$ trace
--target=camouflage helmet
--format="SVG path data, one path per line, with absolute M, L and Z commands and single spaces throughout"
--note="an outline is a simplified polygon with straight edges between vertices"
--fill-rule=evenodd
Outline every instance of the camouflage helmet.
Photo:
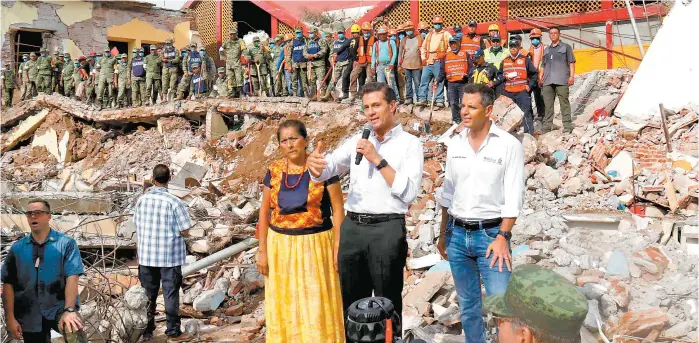
M 144 52 L 145 51 L 143 47 L 141 47 L 137 50 L 140 52 Z
M 124 59 L 122 58 L 128 58 L 127 54 L 126 53 L 122 53 L 120 56 L 120 58 Z
M 139 48 L 138 47 L 134 47 L 132 50 L 132 52 L 139 52 Z
M 197 47 L 197 43 L 195 42 L 191 42 L 189 46 L 194 48 L 196 49 Z
M 302 33 L 303 31 L 301 27 L 300 26 L 296 26 L 294 29 L 294 32 L 297 33 Z
M 99 62 L 97 63 L 95 63 L 94 68 L 97 69 L 101 68 L 101 66 Z
M 29 56 L 29 55 L 25 53 L 25 54 L 22 55 L 23 58 L 28 58 Z
M 253 42 L 260 42 L 261 40 L 259 36 L 255 36 L 254 38 L 253 36 Z
M 276 35 L 275 40 L 276 41 L 280 40 L 284 40 L 284 35 L 280 33 Z
M 64 57 L 64 54 L 63 53 L 59 53 L 58 56 L 59 57 Z
M 150 50 L 154 50 L 158 48 L 157 47 L 155 44 L 151 44 L 149 48 Z
M 309 32 L 318 33 L 319 31 L 320 30 L 316 27 L 311 27 L 309 30 Z
M 557 337 L 566 338 L 574 338 L 579 337 L 579 333 L 588 312 L 588 303 L 586 298 L 573 283 L 552 270 L 536 265 L 520 265 L 513 270 L 505 293 L 487 297 L 484 304 L 486 310 L 496 316 L 506 318 L 516 318 L 526 325 Z
M 199 68 L 200 66 L 200 64 L 198 63 L 193 63 L 192 66 L 192 68 Z
M 102 57 L 103 55 L 103 53 L 102 52 L 98 52 L 97 51 L 96 56 Z
M 108 46 L 105 46 L 104 51 L 105 52 L 110 52 L 111 50 L 112 49 Z
M 217 70 L 218 73 L 224 73 L 226 72 L 225 67 L 219 67 Z
M 171 44 L 175 41 L 172 39 L 168 39 L 164 42 L 167 44 Z
M 40 51 L 41 52 L 48 52 L 48 50 L 45 46 L 41 48 Z
M 31 52 L 30 55 L 30 57 L 36 57 L 36 53 L 35 52 Z
M 69 58 L 71 57 L 70 53 L 66 52 L 64 52 L 63 55 L 65 58 Z
M 237 32 L 237 28 L 233 27 L 229 30 L 229 34 L 237 34 L 238 30 Z

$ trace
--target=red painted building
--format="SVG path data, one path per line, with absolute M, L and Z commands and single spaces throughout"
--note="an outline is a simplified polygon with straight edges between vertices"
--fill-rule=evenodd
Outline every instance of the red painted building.
M 588 40 L 584 39 L 585 35 L 566 34 L 565 29 L 563 37 L 581 44 L 578 48 L 597 48 L 611 51 L 615 46 L 628 44 L 621 40 L 615 45 L 615 35 L 613 23 L 624 23 L 630 19 L 624 0 L 565 1 L 561 0 L 534 1 L 526 0 L 509 1 L 505 0 L 443 1 L 434 0 L 386 1 L 375 0 L 350 1 L 273 1 L 257 0 L 232 2 L 211 0 L 205 1 L 189 0 L 184 7 L 193 11 L 199 33 L 208 50 L 213 54 L 228 35 L 228 31 L 236 21 L 241 35 L 251 30 L 264 30 L 273 36 L 279 33 L 291 33 L 294 26 L 302 26 L 305 32 L 309 29 L 304 21 L 309 13 L 318 13 L 343 10 L 356 15 L 352 17 L 356 23 L 369 21 L 378 16 L 386 16 L 392 28 L 411 20 L 414 24 L 423 21 L 429 24 L 435 15 L 443 15 L 447 28 L 457 24 L 464 26 L 470 20 L 477 20 L 479 34 L 486 34 L 489 24 L 499 24 L 503 38 L 509 33 L 527 34 L 533 28 L 544 29 L 553 26 L 568 28 L 597 28 L 601 36 Z M 669 10 L 662 3 L 650 1 L 632 6 L 632 14 L 640 21 L 648 21 L 650 17 L 659 20 Z M 612 51 L 607 52 L 607 67 L 612 68 Z M 649 30 L 648 43 L 652 39 L 652 29 Z M 633 59 L 639 58 L 623 53 L 621 54 Z M 619 33 L 620 38 L 626 35 Z

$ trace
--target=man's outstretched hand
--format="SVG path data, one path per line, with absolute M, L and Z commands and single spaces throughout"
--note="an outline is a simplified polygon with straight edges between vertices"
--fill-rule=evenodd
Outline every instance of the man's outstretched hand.
M 314 177 L 318 178 L 326 167 L 327 163 L 323 154 L 323 142 L 319 141 L 315 149 L 308 157 L 307 164 L 310 174 Z

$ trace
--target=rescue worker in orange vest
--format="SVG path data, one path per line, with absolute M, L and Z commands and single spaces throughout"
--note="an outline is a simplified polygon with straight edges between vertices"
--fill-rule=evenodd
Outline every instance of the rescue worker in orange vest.
M 372 56 L 372 51 L 375 40 L 372 34 L 372 27 L 370 22 L 364 22 L 361 26 L 361 35 L 357 36 L 358 32 L 353 32 L 353 40 L 350 44 L 350 52 L 353 62 L 352 70 L 350 74 L 350 102 L 354 101 L 358 91 L 361 91 L 367 79 L 371 80 L 373 77 L 370 64 Z M 357 82 L 359 82 L 359 87 L 357 87 Z
M 521 53 L 521 47 L 519 42 L 515 40 L 511 40 L 509 44 L 510 56 L 506 57 L 502 62 L 502 71 L 505 78 L 504 95 L 512 99 L 524 113 L 524 129 L 526 133 L 533 134 L 534 131 L 530 92 L 537 81 L 538 72 L 536 67 L 532 63 L 530 59 Z
M 490 24 L 488 28 L 488 32 L 489 34 L 488 38 L 484 39 L 484 41 L 485 47 L 489 49 L 493 46 L 492 41 L 491 42 L 492 37 L 501 37 L 500 33 L 500 29 L 498 25 L 496 24 Z
M 529 49 L 529 56 L 537 70 L 541 69 L 541 65 L 544 54 L 545 46 L 541 40 L 542 34 L 541 30 L 537 28 L 530 31 L 529 37 L 531 42 Z M 544 101 L 541 90 L 538 83 L 532 88 L 532 93 L 535 103 L 537 111 L 537 117 L 533 120 L 543 120 L 545 112 Z M 539 81 L 543 81 L 543 74 L 539 76 Z
M 412 22 L 406 22 L 403 27 L 405 30 L 406 36 L 400 41 L 398 62 L 399 70 L 403 72 L 405 76 L 405 104 L 412 104 L 417 95 L 420 84 L 422 68 L 422 63 L 420 50 L 423 40 L 422 36 L 416 31 Z
M 514 34 L 508 39 L 510 40 L 514 40 L 518 42 L 521 48 L 523 46 L 523 42 L 522 37 L 518 34 Z M 525 56 L 528 57 L 529 57 L 529 52 L 528 50 L 520 49 L 520 53 Z
M 388 39 L 388 30 L 386 26 L 382 25 L 377 30 L 377 34 L 379 38 L 374 44 L 372 59 L 372 68 L 376 73 L 378 82 L 382 82 L 388 84 L 398 99 L 398 91 L 395 79 L 395 69 L 398 53 L 395 41 Z
M 484 41 L 481 37 L 477 35 L 476 31 L 477 27 L 477 22 L 472 20 L 468 24 L 468 30 L 467 34 L 461 37 L 461 47 L 470 55 L 468 56 L 473 56 L 477 50 L 481 49 L 485 49 L 485 45 Z M 459 31 L 461 28 L 459 25 Z
M 468 81 L 470 83 L 481 83 L 486 85 L 494 90 L 505 80 L 501 70 L 500 70 L 491 63 L 486 62 L 485 57 L 485 51 L 478 49 L 472 57 L 472 66 L 469 70 Z
M 422 58 L 425 63 L 421 77 L 420 90 L 418 94 L 418 101 L 415 105 L 422 106 L 427 106 L 426 100 L 428 96 L 428 90 L 430 82 L 438 77 L 441 67 L 442 61 L 449 47 L 449 39 L 453 36 L 443 28 L 444 20 L 440 15 L 433 18 L 433 24 L 434 30 L 428 33 L 422 44 Z M 444 102 L 444 82 L 441 82 L 436 85 L 435 106 L 439 108 L 445 107 Z
M 448 101 L 450 105 L 452 114 L 452 121 L 458 125 L 461 121 L 460 110 L 461 112 L 461 102 L 464 92 L 464 87 L 468 80 L 468 74 L 471 67 L 470 56 L 461 44 L 461 39 L 456 36 L 449 38 L 449 50 L 446 54 L 441 64 L 440 73 L 436 80 L 437 85 L 447 79 L 447 91 Z

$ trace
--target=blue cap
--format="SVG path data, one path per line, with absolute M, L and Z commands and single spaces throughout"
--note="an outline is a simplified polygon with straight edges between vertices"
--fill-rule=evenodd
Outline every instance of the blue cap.
M 460 40 L 457 36 L 453 36 L 449 39 L 449 43 L 455 43 L 460 41 Z
M 484 56 L 484 51 L 481 49 L 479 49 L 474 52 L 474 58 L 479 58 L 483 56 Z

